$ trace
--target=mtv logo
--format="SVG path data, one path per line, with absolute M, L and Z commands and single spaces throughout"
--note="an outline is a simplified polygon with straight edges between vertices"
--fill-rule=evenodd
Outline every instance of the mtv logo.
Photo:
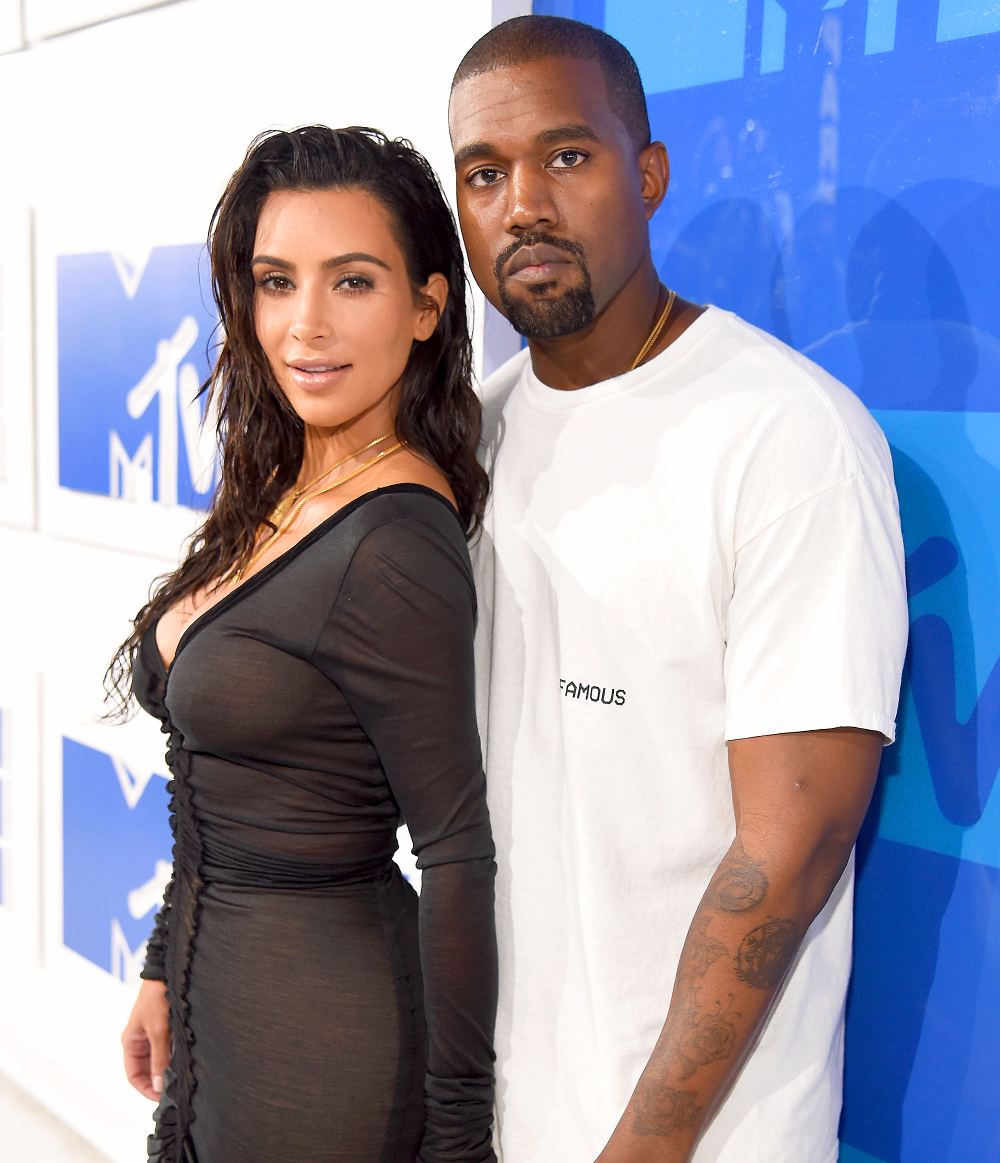
M 205 416 L 196 392 L 210 371 L 209 349 L 217 322 L 198 274 L 204 248 L 194 244 L 156 248 L 132 261 L 117 253 L 59 255 L 56 264 L 58 334 L 59 484 L 67 488 L 137 503 L 206 508 L 215 482 L 215 416 Z
M 171 870 L 170 856 L 171 842 L 163 775 L 150 770 L 139 770 L 112 754 L 63 738 L 63 938 L 66 945 L 121 981 L 131 981 L 141 969 L 147 940 Z

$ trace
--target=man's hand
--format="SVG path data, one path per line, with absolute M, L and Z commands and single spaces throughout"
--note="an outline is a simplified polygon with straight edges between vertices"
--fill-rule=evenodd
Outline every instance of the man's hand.
M 125 1072 L 129 1082 L 142 1094 L 155 1101 L 161 1097 L 164 1070 L 170 1063 L 170 1049 L 169 1016 L 165 985 L 162 981 L 143 980 L 139 994 L 121 1038 L 124 1055 Z
M 808 927 L 822 909 L 845 868 L 871 796 L 884 740 L 879 734 L 851 728 L 738 739 L 728 745 L 737 835 L 711 880 L 695 914 L 682 951 L 666 1021 L 637 1086 L 598 1163 L 686 1163 L 752 1049 Z

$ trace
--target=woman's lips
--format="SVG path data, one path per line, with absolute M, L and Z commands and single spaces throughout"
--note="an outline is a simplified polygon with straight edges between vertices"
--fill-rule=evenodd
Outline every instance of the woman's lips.
M 352 364 L 338 365 L 304 366 L 288 365 L 289 374 L 297 386 L 307 391 L 317 391 L 333 386 L 349 371 Z

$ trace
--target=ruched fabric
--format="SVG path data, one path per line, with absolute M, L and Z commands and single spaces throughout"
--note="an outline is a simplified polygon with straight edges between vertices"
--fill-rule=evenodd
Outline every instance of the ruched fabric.
M 167 737 L 174 872 L 147 948 L 144 976 L 166 981 L 173 1056 L 147 1151 L 153 1163 L 272 1163 L 277 1159 L 364 1163 L 472 1163 L 491 1160 L 496 952 L 493 925 L 493 853 L 474 710 L 472 655 L 475 601 L 465 542 L 451 506 L 421 486 L 396 486 L 365 495 L 335 515 L 187 627 L 167 674 L 151 631 L 142 642 L 132 681 L 139 702 L 160 720 Z M 401 818 L 409 827 L 422 876 L 420 903 L 392 860 Z

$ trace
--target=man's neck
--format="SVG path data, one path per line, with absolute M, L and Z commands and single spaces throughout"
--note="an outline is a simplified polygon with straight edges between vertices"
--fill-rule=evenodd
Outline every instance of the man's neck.
M 648 252 L 636 272 L 605 306 L 586 329 L 555 340 L 528 340 L 534 374 L 547 386 L 561 390 L 575 390 L 618 376 L 628 371 L 650 334 L 665 301 L 658 276 Z M 661 335 L 650 356 L 663 349 L 665 336 Z

